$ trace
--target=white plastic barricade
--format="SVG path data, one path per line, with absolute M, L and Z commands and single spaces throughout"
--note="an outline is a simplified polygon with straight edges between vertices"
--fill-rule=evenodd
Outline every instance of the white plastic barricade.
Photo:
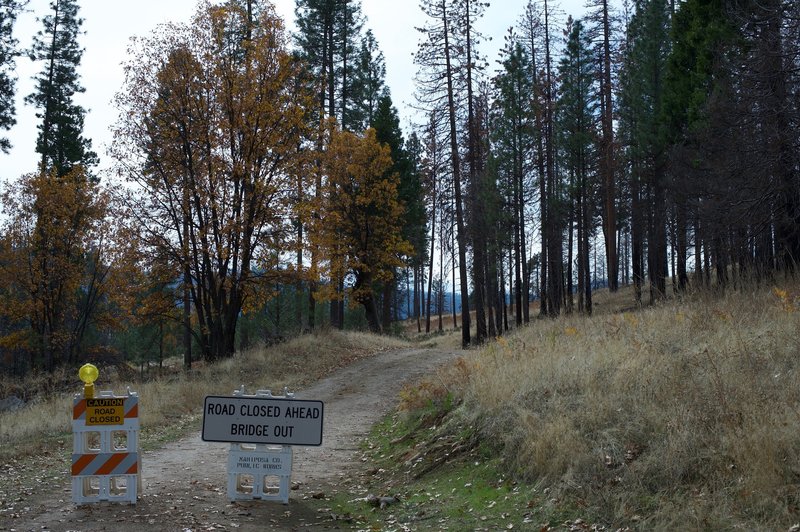
M 75 395 L 73 403 L 73 448 L 71 474 L 72 478 L 72 501 L 78 505 L 103 501 L 136 503 L 141 486 L 139 440 L 138 395 L 128 390 L 127 396 L 116 396 L 110 391 L 101 391 L 99 396 L 87 398 L 80 394 Z
M 322 445 L 324 405 L 322 401 L 297 399 L 284 388 L 283 395 L 274 396 L 270 390 L 259 390 L 253 395 L 246 395 L 243 386 L 231 396 L 206 396 L 204 403 L 202 437 L 203 441 L 231 443 L 228 460 L 228 496 L 230 500 L 276 500 L 288 505 L 293 456 L 292 449 L 294 445 L 317 446 Z
M 256 500 L 278 501 L 288 505 L 293 455 L 292 446 L 282 445 L 231 443 L 228 460 L 228 500 Z M 245 395 L 244 386 L 233 392 L 234 397 L 270 399 L 294 399 L 294 394 L 284 390 L 284 396 L 274 396 L 270 390 L 259 390 L 253 395 Z
M 228 458 L 228 499 L 233 500 L 252 500 L 256 499 L 278 501 L 288 505 L 293 454 L 291 446 L 271 446 L 260 444 L 244 444 L 232 443 Z

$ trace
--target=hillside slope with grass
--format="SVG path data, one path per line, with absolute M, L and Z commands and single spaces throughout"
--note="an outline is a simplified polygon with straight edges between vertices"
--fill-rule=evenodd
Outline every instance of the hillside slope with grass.
M 797 283 L 785 282 L 777 286 L 732 292 L 722 295 L 698 294 L 635 311 L 537 321 L 521 331 L 461 358 L 447 370 L 404 392 L 400 411 L 372 435 L 373 459 L 397 463 L 391 483 L 404 482 L 416 514 L 447 521 L 447 512 L 433 493 L 451 497 L 450 509 L 460 503 L 476 523 L 497 515 L 486 508 L 504 508 L 506 518 L 496 526 L 542 529 L 599 526 L 648 530 L 708 529 L 787 530 L 800 521 L 800 291 Z M 469 497 L 474 497 L 478 481 L 454 480 L 441 491 L 448 478 L 481 479 L 489 467 L 493 481 L 485 486 L 491 498 L 467 503 L 457 495 L 469 484 Z

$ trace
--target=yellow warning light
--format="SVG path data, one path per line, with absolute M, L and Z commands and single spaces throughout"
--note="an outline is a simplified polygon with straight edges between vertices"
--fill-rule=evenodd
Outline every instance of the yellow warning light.
M 94 398 L 94 381 L 99 377 L 99 371 L 94 365 L 86 363 L 79 370 L 79 377 L 84 384 L 84 398 Z

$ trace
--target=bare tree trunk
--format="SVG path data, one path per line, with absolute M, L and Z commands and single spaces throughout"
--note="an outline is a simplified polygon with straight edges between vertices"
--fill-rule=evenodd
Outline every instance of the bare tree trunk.
M 485 216 L 481 198 L 482 188 L 480 182 L 482 171 L 478 143 L 478 127 L 475 106 L 472 76 L 474 67 L 473 62 L 471 16 L 471 0 L 464 0 L 466 12 L 464 20 L 466 27 L 465 35 L 466 53 L 466 71 L 468 143 L 467 157 L 469 168 L 469 192 L 471 207 L 472 256 L 473 260 L 472 275 L 474 290 L 476 333 L 476 343 L 481 344 L 485 341 L 487 334 L 486 321 L 485 232 Z
M 600 169 L 603 181 L 603 204 L 605 245 L 607 264 L 607 277 L 610 291 L 615 292 L 618 288 L 618 260 L 616 240 L 616 210 L 615 201 L 616 189 L 614 173 L 613 106 L 611 80 L 611 60 L 610 43 L 611 35 L 607 0 L 602 0 L 603 48 L 603 64 L 601 100 L 602 144 L 601 162 Z
M 184 185 L 183 188 L 183 218 L 182 222 L 183 236 L 182 248 L 183 272 L 183 333 L 184 355 L 183 364 L 185 370 L 190 370 L 192 362 L 192 337 L 191 314 L 191 271 L 189 251 L 189 229 L 190 211 L 191 207 L 189 195 L 189 187 Z
M 431 323 L 431 299 L 433 276 L 434 261 L 436 228 L 437 196 L 436 197 L 437 182 L 436 171 L 434 170 L 432 177 L 432 205 L 431 224 L 430 255 L 428 281 L 428 290 L 426 308 L 426 334 L 430 333 Z
M 561 230 L 561 212 L 553 212 L 552 203 L 548 208 L 547 223 L 548 227 L 547 244 L 548 281 L 547 285 L 548 305 L 548 316 L 560 316 L 563 297 L 563 244 Z M 549 202 L 555 202 L 559 192 L 556 187 L 556 178 L 554 152 L 553 95 L 552 72 L 549 29 L 549 8 L 547 0 L 544 0 L 545 28 L 545 106 L 545 146 L 547 193 Z
M 471 342 L 470 322 L 469 291 L 467 272 L 466 245 L 466 233 L 464 220 L 460 165 L 457 141 L 458 143 L 453 77 L 453 70 L 451 65 L 450 30 L 449 22 L 445 10 L 443 17 L 444 29 L 444 52 L 446 67 L 448 110 L 450 131 L 451 158 L 455 196 L 456 218 L 457 229 L 456 236 L 458 247 L 462 319 L 462 348 L 468 348 Z
M 576 203 L 571 193 L 569 212 L 569 216 L 567 224 L 568 238 L 566 269 L 566 291 L 565 295 L 566 305 L 565 312 L 569 314 L 573 313 L 573 285 L 572 281 L 573 277 L 573 253 L 575 214 Z M 574 174 L 571 178 L 573 182 L 572 190 L 575 190 L 574 181 Z M 582 193 L 579 190 L 578 194 Z

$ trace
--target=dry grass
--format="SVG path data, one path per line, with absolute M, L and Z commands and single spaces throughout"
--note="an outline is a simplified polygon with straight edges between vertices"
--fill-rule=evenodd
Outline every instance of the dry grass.
M 108 381 L 109 376 L 118 373 L 99 366 L 100 378 L 96 384 L 99 389 L 111 389 L 120 394 L 128 387 L 140 395 L 140 421 L 144 430 L 158 430 L 175 422 L 176 418 L 200 412 L 205 395 L 227 395 L 244 384 L 249 394 L 258 389 L 270 388 L 278 394 L 286 386 L 291 391 L 308 384 L 353 361 L 386 349 L 408 347 L 407 343 L 398 339 L 353 332 L 328 331 L 313 335 L 307 335 L 279 345 L 247 351 L 221 363 L 208 366 L 200 364 L 187 375 L 179 371 L 168 372 L 165 376 L 148 382 Z M 66 371 L 51 379 L 36 377 L 34 381 L 23 383 L 7 380 L 0 384 L 0 390 L 27 397 L 26 389 L 43 388 L 46 393 L 40 394 L 23 409 L 15 412 L 0 413 L 0 461 L 36 452 L 44 439 L 67 436 L 71 431 L 72 394 L 47 390 L 48 382 L 61 382 L 70 379 Z M 80 392 L 82 385 L 74 370 L 72 392 Z
M 467 358 L 470 369 L 462 380 L 463 410 L 479 428 L 485 440 L 498 443 L 507 463 L 519 475 L 589 508 L 596 518 L 607 523 L 649 529 L 785 528 L 800 520 L 800 392 L 800 297 L 797 283 L 783 282 L 778 290 L 762 289 L 716 297 L 696 295 L 638 311 L 536 322 L 508 339 L 501 339 Z M 609 296 L 608 307 L 619 307 Z

